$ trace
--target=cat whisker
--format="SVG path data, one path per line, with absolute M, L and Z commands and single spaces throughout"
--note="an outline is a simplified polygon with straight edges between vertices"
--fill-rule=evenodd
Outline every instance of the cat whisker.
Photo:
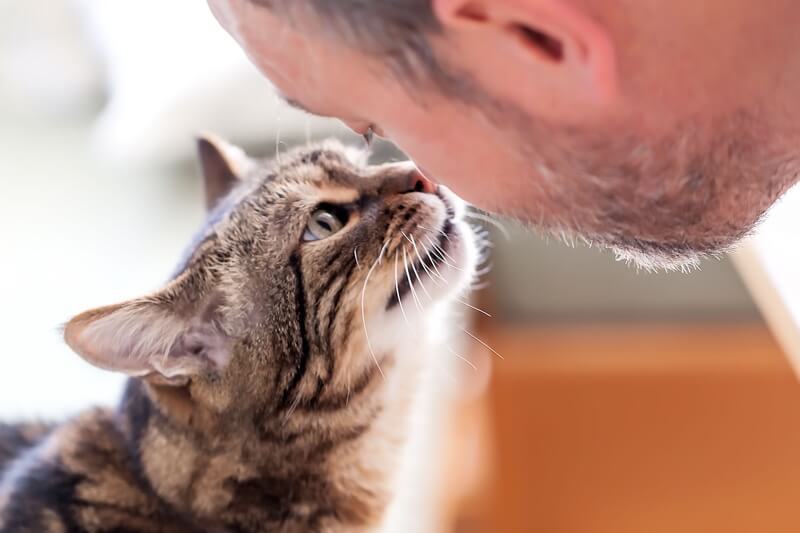
M 443 255 L 449 259 L 454 262 L 456 262 L 455 258 L 454 258 L 441 246 L 437 244 L 435 244 L 436 249 L 438 249 Z
M 510 232 L 504 225 L 494 218 L 481 212 L 476 211 L 472 210 L 468 210 L 465 214 L 466 217 L 471 218 L 485 222 L 489 224 L 498 229 L 503 236 L 507 241 L 511 240 Z
M 288 422 L 297 408 L 300 402 L 301 397 L 300 394 L 296 394 L 295 397 L 285 415 L 284 420 L 284 424 Z
M 441 250 L 441 248 L 429 235 L 425 237 L 428 243 L 429 243 L 431 247 L 431 251 L 435 253 L 435 254 L 439 259 L 443 260 L 447 259 L 442 255 Z
M 358 253 L 358 246 L 354 247 L 354 256 L 357 267 L 359 268 L 361 267 L 359 258 Z
M 425 264 L 424 260 L 421 260 L 420 263 L 428 277 L 434 285 L 438 287 L 441 286 L 441 282 L 437 279 L 435 273 Z
M 428 237 L 427 236 L 429 243 L 433 246 L 433 251 L 438 258 L 444 263 L 450 267 L 456 270 L 463 272 L 463 269 L 452 263 L 448 261 L 444 254 L 447 254 L 441 248 Z
M 404 268 L 407 280 L 414 300 L 417 307 L 420 312 L 422 312 L 423 308 L 414 288 L 412 280 L 409 272 L 408 265 L 407 255 L 405 247 L 403 247 L 403 252 Z
M 498 352 L 490 346 L 485 342 L 467 330 L 463 328 L 458 328 L 462 331 L 494 354 L 502 360 L 506 359 Z
M 429 300 L 434 300 L 430 294 L 421 279 L 415 263 L 413 260 L 411 264 L 413 270 L 416 278 L 418 281 L 421 289 L 425 293 Z M 405 234 L 405 232 L 401 232 L 404 237 L 414 246 L 414 241 Z M 417 257 L 419 257 L 419 254 L 417 250 Z M 405 253 L 405 247 L 404 250 Z
M 421 253 L 413 236 L 411 236 L 411 242 L 415 250 L 416 254 L 419 259 L 420 264 L 425 271 L 428 275 L 428 276 L 434 284 L 438 286 L 439 284 L 434 278 L 431 271 L 426 264 L 424 258 Z
M 368 349 L 373 360 L 382 378 L 385 380 L 385 376 L 372 347 L 369 335 L 366 321 L 365 302 L 366 292 L 369 280 L 375 269 L 379 264 L 385 251 L 388 246 L 389 242 L 385 242 L 378 255 L 378 256 L 366 275 L 361 294 L 361 310 L 362 322 Z
M 415 263 L 412 263 L 412 268 L 416 277 L 420 287 L 425 294 L 428 298 L 428 299 L 432 301 L 433 299 L 429 292 L 425 286 L 421 279 L 418 271 L 416 267 Z
M 456 301 L 482 314 L 492 319 L 492 315 L 484 310 L 472 305 L 467 302 L 456 297 L 455 300 Z
M 446 285 L 450 282 L 442 275 L 437 266 L 433 260 L 431 260 L 431 267 L 433 268 L 437 275 Z M 429 252 L 427 256 L 431 259 L 432 259 Z
M 400 293 L 399 289 L 398 272 L 398 257 L 399 253 L 395 252 L 394 257 L 394 268 L 395 286 L 396 294 L 398 302 L 401 312 L 406 324 L 410 324 L 407 316 L 405 312 Z
M 442 236 L 446 238 L 448 241 L 452 241 L 450 237 L 447 233 L 440 229 L 433 229 L 423 225 L 419 224 L 417 226 L 428 231 L 437 233 Z
M 423 244 L 425 243 L 420 243 L 425 250 L 426 254 L 426 259 L 430 261 L 430 265 L 435 272 L 438 278 L 443 281 L 446 285 L 450 282 L 442 275 L 437 266 L 431 255 L 431 251 Z
M 458 353 L 448 346 L 447 348 L 450 353 L 470 366 L 474 371 L 475 371 L 479 370 L 475 364 L 465 357 Z

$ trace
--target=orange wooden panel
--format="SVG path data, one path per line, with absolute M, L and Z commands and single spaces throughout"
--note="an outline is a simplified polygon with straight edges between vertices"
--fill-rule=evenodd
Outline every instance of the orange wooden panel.
M 490 508 L 480 531 L 500 532 L 585 533 L 735 533 L 800 531 L 800 387 L 767 330 L 759 324 L 705 327 L 561 328 L 538 331 L 514 330 L 484 330 L 491 343 L 507 360 L 496 361 L 489 399 L 493 445 L 492 482 L 485 488 Z

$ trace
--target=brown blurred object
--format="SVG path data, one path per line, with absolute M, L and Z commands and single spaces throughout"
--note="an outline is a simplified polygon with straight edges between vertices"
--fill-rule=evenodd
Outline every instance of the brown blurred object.
M 557 326 L 544 329 L 484 327 L 481 334 L 506 360 L 495 359 L 489 390 L 485 395 L 462 402 L 453 418 L 447 493 L 454 511 L 452 524 L 445 531 L 512 533 L 779 533 L 800 531 L 800 386 L 768 330 L 761 323 L 760 324 Z

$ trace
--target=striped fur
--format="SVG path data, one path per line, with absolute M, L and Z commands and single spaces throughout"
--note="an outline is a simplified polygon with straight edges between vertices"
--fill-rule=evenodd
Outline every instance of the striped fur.
M 370 167 L 353 161 L 341 147 L 331 144 L 284 155 L 279 162 L 237 162 L 249 171 L 233 189 L 218 180 L 215 188 L 228 196 L 209 199 L 215 207 L 174 278 L 161 290 L 144 298 L 80 314 L 64 328 L 67 342 L 90 363 L 132 376 L 116 410 L 92 410 L 58 426 L 0 426 L 0 532 L 181 532 L 202 531 L 353 532 L 378 530 L 395 491 L 394 480 L 421 371 L 431 362 L 422 357 L 443 306 L 467 286 L 476 261 L 472 235 L 452 209 L 457 200 L 444 191 L 438 195 L 413 192 L 413 170 L 404 164 Z M 352 215 L 343 230 L 323 240 L 306 242 L 302 239 L 310 214 L 322 203 L 345 206 Z M 438 269 L 442 279 L 412 279 L 411 266 L 402 289 L 395 261 Z M 232 172 L 213 144 L 206 140 L 201 152 L 209 168 Z M 430 297 L 419 309 L 412 298 L 423 291 Z

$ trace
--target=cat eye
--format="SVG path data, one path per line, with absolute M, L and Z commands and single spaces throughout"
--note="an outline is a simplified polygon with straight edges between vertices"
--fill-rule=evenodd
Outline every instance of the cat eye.
M 341 231 L 346 224 L 349 218 L 349 213 L 346 208 L 330 205 L 325 205 L 319 207 L 311 214 L 302 239 L 307 242 L 321 240 L 329 237 Z

